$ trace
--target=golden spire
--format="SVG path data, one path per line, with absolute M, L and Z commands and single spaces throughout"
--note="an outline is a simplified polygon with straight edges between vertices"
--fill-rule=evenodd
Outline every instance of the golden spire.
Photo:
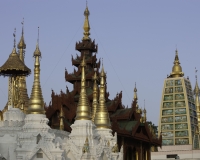
M 196 79 L 196 84 L 194 90 L 195 99 L 195 103 L 197 115 L 198 124 L 198 128 L 200 128 L 200 106 L 199 97 L 200 91 L 197 80 L 197 70 L 195 67 L 195 69 L 196 77 L 195 75 Z
M 34 53 L 33 56 L 35 58 L 34 71 L 34 80 L 31 94 L 29 102 L 29 107 L 27 113 L 32 114 L 44 114 L 45 112 L 44 107 L 44 103 L 42 93 L 40 82 L 40 61 L 41 53 L 39 47 L 39 26 L 38 29 L 38 38 L 36 48 Z
M 98 78 L 97 75 L 96 71 L 97 73 L 97 68 L 94 68 L 95 74 L 94 72 L 93 81 L 94 81 L 93 88 L 93 96 L 92 111 L 92 120 L 94 123 L 95 113 L 96 115 L 96 110 L 98 106 L 98 87 L 97 82 Z
M 85 82 L 86 84 L 85 70 L 86 64 L 85 60 L 85 56 L 84 54 L 83 59 L 80 65 L 82 67 L 81 84 L 81 91 L 80 93 L 78 105 L 76 113 L 76 120 L 90 120 L 91 118 L 91 109 L 89 105 L 88 98 L 86 92 L 86 87 Z
M 62 105 L 61 104 L 60 116 L 59 114 L 60 120 L 60 130 L 64 130 L 64 114 Z
M 88 7 L 86 3 L 86 8 L 84 12 L 85 19 L 83 28 L 84 30 L 84 31 L 83 35 L 84 34 L 83 40 L 90 40 L 90 36 L 89 38 L 90 32 L 89 33 L 90 29 L 89 18 L 90 13 L 88 9 Z
M 135 82 L 134 95 L 134 100 L 137 101 L 138 100 L 137 93 L 136 82 Z
M 22 27 L 22 33 L 21 38 L 18 44 L 19 54 L 19 56 L 22 62 L 23 61 L 24 63 L 24 49 L 26 49 L 26 45 L 24 41 L 24 18 L 22 22 L 21 21 Z
M 101 79 L 100 77 L 100 87 L 99 102 L 99 106 L 97 108 L 95 117 L 94 122 L 98 129 L 99 128 L 111 128 L 110 120 L 109 115 L 106 104 L 105 103 L 105 80 L 106 74 L 105 74 L 103 65 L 102 64 L 102 69 L 100 75 Z
M 145 108 L 145 99 L 144 102 L 144 111 L 143 109 L 144 118 L 143 122 L 146 122 L 147 118 L 146 114 L 147 112 Z
M 194 90 L 194 94 L 196 95 L 195 102 L 197 112 L 199 112 L 200 110 L 199 95 L 200 91 L 197 80 L 197 74 L 196 77 L 196 82 Z
M 172 69 L 172 73 L 170 75 L 171 78 L 179 77 L 183 77 L 184 75 L 184 73 L 182 71 L 182 67 L 180 65 L 178 54 L 177 48 L 175 52 L 176 52 L 174 63 L 174 65 Z

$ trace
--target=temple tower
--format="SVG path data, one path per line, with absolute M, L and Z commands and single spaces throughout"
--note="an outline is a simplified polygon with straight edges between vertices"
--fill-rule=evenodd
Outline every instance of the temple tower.
M 100 61 L 100 59 L 98 63 L 97 61 L 96 54 L 98 50 L 98 46 L 96 45 L 94 39 L 93 42 L 89 36 L 90 34 L 90 30 L 89 17 L 90 13 L 88 9 L 88 7 L 87 6 L 84 12 L 85 19 L 83 27 L 84 33 L 83 32 L 83 37 L 81 43 L 80 41 L 76 43 L 75 49 L 80 52 L 80 57 L 78 54 L 74 60 L 73 55 L 72 57 L 72 65 L 73 65 L 78 69 L 74 69 L 74 72 L 69 74 L 66 69 L 65 74 L 65 80 L 70 83 L 73 84 L 73 90 L 78 90 L 78 93 L 79 93 L 80 93 L 81 87 L 81 62 L 83 58 L 83 54 L 85 57 L 85 61 L 86 65 L 85 70 L 85 77 L 86 83 L 85 85 L 86 89 L 86 93 L 89 98 L 89 103 L 92 103 L 92 99 L 93 85 L 94 81 L 93 80 L 94 71 L 95 73 L 94 68 L 96 68 L 97 76 L 99 75 Z M 79 94 L 78 94 L 77 95 L 75 99 L 75 102 L 78 102 L 79 98 Z
M 172 69 L 172 73 L 164 80 L 164 84 L 162 93 L 162 97 L 160 107 L 159 131 L 160 132 L 162 132 L 162 145 L 183 145 L 192 144 L 193 142 L 192 138 L 194 135 L 196 129 L 197 123 L 197 117 L 195 104 L 191 85 L 189 78 L 184 78 L 184 73 L 182 72 L 182 68 L 180 65 L 178 54 L 178 51 L 176 50 L 174 65 Z

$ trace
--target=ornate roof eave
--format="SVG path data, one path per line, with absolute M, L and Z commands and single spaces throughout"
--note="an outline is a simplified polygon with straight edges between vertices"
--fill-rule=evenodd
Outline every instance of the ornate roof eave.
M 136 132 L 139 127 L 143 127 L 139 125 L 141 124 L 138 120 L 135 126 L 133 127 L 131 132 L 127 131 L 124 129 L 119 128 L 118 124 L 115 120 L 115 122 L 112 122 L 112 128 L 113 132 L 117 132 L 118 136 L 122 136 L 131 138 L 136 140 L 145 141 L 145 142 L 157 145 L 161 145 L 160 144 L 158 140 L 157 141 L 153 141 L 150 139 L 149 138 L 147 135 L 145 137 L 143 133 L 141 136 L 141 133 L 138 133 Z M 145 128 L 146 130 L 146 127 Z M 157 142 L 159 143 L 156 143 Z
M 76 44 L 75 49 L 79 51 L 80 52 L 83 50 L 89 50 L 89 51 L 97 53 L 98 51 L 98 45 L 95 44 L 95 40 L 91 41 L 87 41 L 83 40 L 82 42 L 76 42 Z
M 0 75 L 7 76 L 14 75 L 18 75 L 25 76 L 30 75 L 31 71 L 20 59 L 16 52 L 16 48 L 15 47 L 7 60 L 0 68 Z
M 108 106 L 108 112 L 114 112 L 119 109 L 124 109 L 122 105 L 122 92 L 118 93 L 120 94 L 117 94 L 115 98 L 113 98 L 115 99 L 110 101 L 112 101 L 111 105 Z
M 78 56 L 74 59 L 72 55 L 72 59 L 71 62 L 72 60 L 72 65 L 76 66 L 77 67 L 80 65 L 81 61 L 81 56 Z M 96 63 L 96 55 L 91 56 L 93 57 L 89 57 L 86 59 L 86 63 L 88 64 L 92 64 Z M 100 67 L 100 66 L 99 65 L 99 67 Z
M 76 77 L 75 78 L 73 72 L 72 74 L 68 74 L 67 70 L 66 72 L 65 70 L 65 80 L 73 84 L 74 81 L 80 81 L 80 76 L 82 75 L 80 75 Z M 86 75 L 86 80 L 92 80 L 92 75 L 93 77 L 92 73 L 94 72 L 87 74 Z

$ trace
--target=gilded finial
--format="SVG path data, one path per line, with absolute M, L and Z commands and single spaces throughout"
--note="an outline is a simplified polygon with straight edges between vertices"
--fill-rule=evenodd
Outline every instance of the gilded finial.
M 98 129 L 99 128 L 109 128 L 111 127 L 110 120 L 106 104 L 105 103 L 105 77 L 106 77 L 103 66 L 102 65 L 102 69 L 100 75 L 100 87 L 99 100 L 99 104 L 97 108 L 96 113 L 94 120 L 94 122 Z
M 12 52 L 10 56 L 12 56 L 13 54 L 13 56 L 16 55 L 17 55 L 16 46 L 16 28 L 14 28 L 14 32 L 13 35 L 14 39 L 14 43 Z
M 184 75 L 184 73 L 182 71 L 182 66 L 181 68 L 178 55 L 178 51 L 176 48 L 175 54 L 174 65 L 172 69 L 172 72 L 169 77 L 173 78 L 178 77 L 183 77 Z
M 29 102 L 29 107 L 27 112 L 30 114 L 44 114 L 45 112 L 44 108 L 44 104 L 42 92 L 40 82 L 40 62 L 39 58 L 41 57 L 41 53 L 39 49 L 39 36 L 38 38 L 35 51 L 34 52 L 33 57 L 35 58 L 34 71 L 34 80 L 31 94 Z M 39 35 L 39 26 L 38 28 L 38 37 Z
M 82 61 L 80 65 L 82 69 L 80 70 L 82 70 L 81 75 L 81 90 L 79 98 L 78 105 L 76 113 L 76 120 L 90 120 L 91 118 L 91 110 L 89 105 L 88 98 L 86 92 L 86 87 L 85 82 L 86 84 L 85 70 L 86 64 L 85 60 L 85 56 L 84 54 Z
M 22 23 L 21 21 L 22 27 L 22 32 L 20 40 L 18 44 L 19 53 L 19 57 L 22 62 L 24 62 L 24 56 L 25 52 L 24 49 L 26 49 L 26 45 L 24 41 L 24 17 Z
M 197 71 L 198 71 L 195 66 L 195 73 L 196 83 L 194 91 L 194 94 L 199 96 L 200 91 L 199 88 L 197 80 Z
M 60 130 L 64 130 L 64 117 L 63 106 L 61 104 L 60 115 L 59 114 L 60 122 Z
M 136 82 L 135 82 L 134 95 L 134 100 L 137 101 L 138 100 L 137 93 Z
M 41 57 L 41 53 L 39 47 L 39 26 L 38 28 L 38 35 L 36 47 L 35 52 L 34 51 L 33 57 L 37 57 L 35 56 Z
M 94 123 L 95 113 L 96 115 L 96 110 L 98 106 L 98 90 L 97 79 L 98 81 L 97 72 L 97 68 L 94 68 L 94 76 L 92 78 L 94 82 L 93 85 L 93 95 L 92 110 L 92 120 Z
M 22 23 L 21 21 L 22 27 L 22 33 L 21 38 L 18 44 L 18 49 L 22 49 L 20 50 L 25 49 L 26 49 L 26 45 L 24 41 L 24 17 Z M 19 56 L 21 57 L 21 55 Z M 20 59 L 21 59 L 22 58 L 20 58 Z
M 14 28 L 14 34 L 13 32 L 14 42 L 14 49 L 16 46 L 16 28 Z
M 198 70 L 196 68 L 195 66 L 195 72 L 196 76 L 195 74 L 196 82 L 194 90 L 195 100 L 195 104 L 197 113 L 198 125 L 200 129 L 200 108 L 199 95 L 200 91 L 197 78 L 197 72 Z
M 90 36 L 89 38 L 90 32 L 89 33 L 90 29 L 89 18 L 90 13 L 88 9 L 87 2 L 86 3 L 86 8 L 84 12 L 85 19 L 83 28 L 84 30 L 84 34 L 83 32 L 84 35 L 83 40 L 90 40 Z
M 145 123 L 147 119 L 146 112 L 147 114 L 145 107 L 145 99 L 144 102 L 144 107 L 143 114 L 144 112 L 143 122 Z

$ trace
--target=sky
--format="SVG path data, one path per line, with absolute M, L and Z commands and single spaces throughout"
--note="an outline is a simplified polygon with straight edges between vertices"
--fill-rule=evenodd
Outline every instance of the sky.
M 103 58 L 104 68 L 107 73 L 107 89 L 110 94 L 110 99 L 113 99 L 121 90 L 123 94 L 122 103 L 126 106 L 130 107 L 133 99 L 133 91 L 136 81 L 138 93 L 138 102 L 140 107 L 144 108 L 144 99 L 147 112 L 147 120 L 152 122 L 157 125 L 159 118 L 161 97 L 164 80 L 171 72 L 175 55 L 176 48 L 179 54 L 179 58 L 185 77 L 189 76 L 193 87 L 195 83 L 195 67 L 200 70 L 200 5 L 200 1 L 196 0 L 186 0 L 167 0 L 163 1 L 157 0 L 147 0 L 139 1 L 133 0 L 119 1 L 109 0 L 111 1 L 102 0 L 100 1 L 88 0 L 91 39 L 95 41 L 98 45 L 98 49 L 97 58 Z M 19 0 L 17 1 L 11 0 L 9 1 L 0 1 L 1 10 L 0 11 L 0 56 L 0 66 L 4 64 L 12 50 L 13 46 L 13 36 L 14 28 L 16 28 L 16 39 L 18 43 L 21 36 L 22 27 L 21 23 L 24 17 L 24 36 L 26 45 L 25 64 L 32 70 L 32 74 L 26 78 L 27 83 L 28 95 L 30 96 L 33 83 L 33 74 L 34 62 L 33 53 L 35 49 L 38 33 L 38 26 L 40 27 L 39 40 L 40 49 L 42 53 L 41 66 L 41 84 L 44 100 L 48 105 L 51 100 L 51 90 L 53 89 L 58 95 L 61 90 L 66 91 L 66 84 L 72 91 L 72 85 L 65 81 L 65 67 L 70 74 L 75 69 L 71 62 L 71 56 L 75 56 L 80 53 L 75 50 L 75 43 L 82 40 L 83 34 L 84 11 L 86 6 L 86 0 L 62 0 L 56 1 L 42 0 Z M 8 99 L 8 77 L 0 77 L 0 109 L 3 109 Z M 200 72 L 197 72 L 198 77 Z

